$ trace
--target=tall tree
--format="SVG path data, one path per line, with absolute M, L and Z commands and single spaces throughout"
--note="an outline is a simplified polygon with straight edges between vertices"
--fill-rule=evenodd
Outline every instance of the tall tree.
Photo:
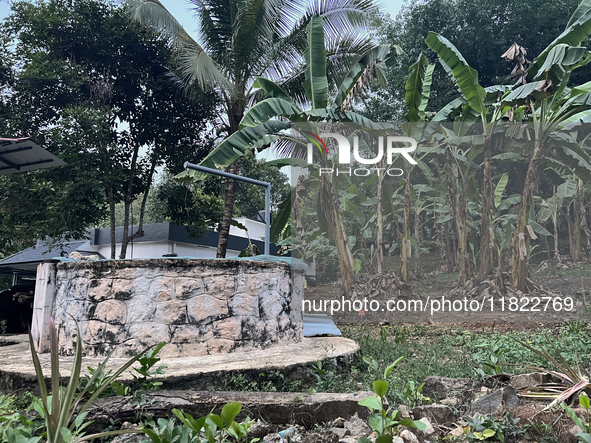
M 240 130 L 223 140 L 202 162 L 207 165 L 211 164 L 228 165 L 257 147 L 261 147 L 281 138 L 279 131 L 290 128 L 292 123 L 301 123 L 296 129 L 303 134 L 320 133 L 318 123 L 334 122 L 349 123 L 357 129 L 378 133 L 387 131 L 392 129 L 390 125 L 379 125 L 360 115 L 346 109 L 363 83 L 380 76 L 381 70 L 379 62 L 391 63 L 401 48 L 388 45 L 381 45 L 368 51 L 357 59 L 337 88 L 335 98 L 329 99 L 324 22 L 321 17 L 313 17 L 307 27 L 307 39 L 308 45 L 305 51 L 306 68 L 303 82 L 306 98 L 312 109 L 302 110 L 282 87 L 268 79 L 258 77 L 256 84 L 269 97 L 250 108 L 245 114 L 240 123 Z M 342 280 L 341 291 L 343 295 L 348 294 L 354 284 L 354 262 L 333 184 L 328 174 L 319 174 L 317 182 L 319 191 L 318 212 L 319 223 L 334 241 L 337 251 Z M 302 145 L 307 147 L 307 143 L 298 142 L 288 135 L 278 149 L 285 154 L 295 156 L 292 160 L 295 164 L 303 156 Z M 336 161 L 334 157 L 328 159 L 326 147 L 320 156 L 313 150 L 321 169 Z M 304 167 L 313 167 L 304 163 Z
M 64 135 L 71 137 L 70 144 L 75 142 L 74 137 L 92 138 L 93 142 L 78 153 L 89 171 L 100 171 L 99 179 L 111 213 L 111 257 L 115 259 L 115 203 L 124 202 L 124 229 L 120 258 L 125 258 L 128 241 L 142 235 L 143 212 L 151 183 L 157 167 L 177 161 L 178 157 L 198 156 L 209 149 L 208 140 L 201 136 L 205 129 L 205 122 L 215 104 L 215 95 L 202 96 L 203 100 L 188 101 L 178 95 L 167 78 L 169 54 L 166 44 L 138 27 L 130 28 L 123 10 L 107 1 L 81 0 L 52 0 L 35 4 L 27 2 L 14 2 L 12 15 L 6 20 L 3 29 L 13 40 L 13 55 L 22 61 L 14 68 L 15 83 L 9 99 L 11 108 L 10 131 L 12 135 L 31 136 L 60 154 L 63 146 L 48 128 L 62 128 Z M 139 228 L 135 233 L 128 233 L 131 203 L 142 194 Z
M 425 40 L 430 32 L 435 32 L 448 38 L 464 57 L 468 65 L 479 73 L 479 80 L 482 85 L 510 84 L 512 66 L 498 62 L 501 55 L 515 42 L 526 49 L 529 59 L 538 54 L 565 28 L 568 19 L 577 7 L 579 0 L 558 0 L 550 3 L 544 0 L 443 0 L 413 0 L 404 4 L 399 15 L 392 20 L 382 20 L 376 23 L 383 43 L 399 44 L 406 53 L 400 59 L 400 63 L 392 67 L 387 74 L 389 85 L 364 98 L 364 114 L 376 121 L 403 121 L 405 113 L 404 104 L 404 84 L 409 67 L 413 65 L 422 51 L 427 51 Z M 427 111 L 438 111 L 457 96 L 457 87 L 440 65 L 434 70 L 432 91 Z M 590 76 L 591 68 L 586 68 L 573 75 L 573 82 L 580 83 Z M 434 54 L 425 53 L 430 62 L 434 63 L 438 60 Z
M 307 44 L 305 29 L 313 16 L 323 17 L 327 36 L 328 82 L 323 87 L 327 89 L 346 73 L 352 60 L 373 45 L 363 37 L 368 13 L 376 9 L 372 0 L 330 0 L 321 2 L 302 0 L 274 0 L 262 2 L 242 0 L 202 0 L 193 2 L 200 32 L 199 41 L 195 41 L 158 0 L 130 0 L 129 5 L 130 16 L 135 21 L 151 27 L 168 38 L 177 55 L 176 62 L 178 67 L 172 71 L 190 87 L 195 84 L 205 89 L 215 90 L 222 101 L 223 112 L 220 116 L 221 134 L 229 136 L 237 131 L 245 112 L 256 98 L 253 86 L 256 77 L 261 76 L 285 82 L 287 88 L 293 90 L 297 99 L 306 100 L 301 84 L 305 69 L 301 55 Z M 219 233 L 217 257 L 225 257 L 236 192 L 235 183 L 230 179 L 226 191 L 224 211 Z M 234 162 L 228 166 L 228 173 L 238 173 L 238 164 Z
M 526 73 L 527 83 L 515 88 L 502 99 L 501 106 L 526 106 L 527 112 L 526 118 L 531 122 L 533 145 L 521 197 L 518 221 L 512 237 L 512 280 L 515 287 L 522 291 L 526 291 L 527 263 L 528 259 L 527 246 L 527 229 L 540 167 L 551 148 L 554 146 L 561 162 L 581 177 L 590 178 L 591 161 L 588 155 L 568 133 L 575 133 L 580 123 L 589 119 L 591 115 L 591 82 L 587 82 L 571 89 L 567 86 L 573 71 L 589 63 L 591 56 L 587 48 L 580 46 L 591 33 L 591 6 L 584 0 L 571 17 L 564 31 L 549 44 L 533 61 Z

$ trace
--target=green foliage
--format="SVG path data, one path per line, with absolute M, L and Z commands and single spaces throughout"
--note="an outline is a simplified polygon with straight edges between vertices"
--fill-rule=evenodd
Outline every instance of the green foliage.
M 591 443 L 591 435 L 590 406 L 590 401 L 588 396 L 582 393 L 579 397 L 579 401 L 580 405 L 584 408 L 587 414 L 586 420 L 582 420 L 576 413 L 572 408 L 563 403 L 560 404 L 562 408 L 573 421 L 573 422 L 583 430 L 575 435 L 582 441 L 586 443 Z
M 314 391 L 321 392 L 332 392 L 340 377 L 336 372 L 330 361 L 317 361 L 316 366 L 312 367 L 311 373 L 316 379 L 317 383 Z
M 195 419 L 189 414 L 177 409 L 172 410 L 173 414 L 180 420 L 181 424 L 177 426 L 175 418 L 168 420 L 161 418 L 155 422 L 150 420 L 146 426 L 142 427 L 142 431 L 148 435 L 152 443 L 173 443 L 177 441 L 181 443 L 211 443 L 232 441 L 238 443 L 254 443 L 260 439 L 254 439 L 248 440 L 248 430 L 253 422 L 247 419 L 246 423 L 239 423 L 234 420 L 240 412 L 242 405 L 238 402 L 232 402 L 225 405 L 219 415 L 211 413 L 203 417 Z
M 515 42 L 526 48 L 529 59 L 543 51 L 553 38 L 564 30 L 571 14 L 577 7 L 579 0 L 562 0 L 549 3 L 542 0 L 527 0 L 519 2 L 509 2 L 498 0 L 483 2 L 476 0 L 440 0 L 424 2 L 415 1 L 404 4 L 399 15 L 391 20 L 382 21 L 377 31 L 382 43 L 398 43 L 405 52 L 399 59 L 400 63 L 387 70 L 388 87 L 374 90 L 366 99 L 363 109 L 365 115 L 377 121 L 403 121 L 406 110 L 404 106 L 404 86 L 409 69 L 427 48 L 425 41 L 429 31 L 443 35 L 462 53 L 469 66 L 478 72 L 480 85 L 509 84 L 513 66 L 506 63 L 499 57 Z M 457 89 L 443 68 L 438 63 L 433 74 L 432 93 L 427 111 L 437 111 L 457 97 Z M 574 85 L 589 79 L 589 67 L 572 75 Z M 432 54 L 426 54 L 431 63 L 438 61 Z M 526 23 L 528 32 L 522 32 Z
M 399 387 L 396 391 L 396 401 L 401 404 L 407 405 L 410 409 L 420 405 L 432 403 L 429 397 L 422 395 L 422 390 L 426 383 L 419 384 L 412 380 L 408 380 L 403 388 Z
M 138 360 L 140 367 L 133 367 L 134 373 L 132 373 L 134 380 L 133 388 L 114 381 L 109 382 L 113 378 L 112 370 L 105 370 L 106 363 L 110 357 L 108 356 L 97 368 L 87 367 L 89 374 L 83 375 L 80 379 L 78 390 L 88 398 L 92 397 L 100 389 L 99 398 L 117 395 L 124 396 L 133 395 L 135 400 L 139 405 L 144 403 L 143 397 L 144 391 L 157 390 L 163 383 L 150 380 L 154 376 L 164 374 L 165 366 L 160 366 L 154 370 L 151 369 L 161 360 L 156 356 L 166 343 L 161 341 L 155 348 L 150 349 L 141 356 Z M 107 383 L 107 387 L 102 387 Z
M 482 361 L 482 365 L 486 368 L 482 371 L 476 368 L 476 372 L 480 374 L 484 379 L 486 374 L 499 374 L 503 372 L 500 365 L 501 365 L 502 357 L 505 352 L 504 344 L 500 344 L 501 339 L 500 338 L 492 343 L 492 347 L 490 343 L 481 343 L 476 345 L 477 347 L 482 349 L 482 353 L 485 353 L 484 357 L 488 361 Z
M 164 374 L 166 367 L 162 365 L 153 370 L 153 368 L 161 359 L 157 355 L 162 348 L 166 345 L 166 342 L 160 342 L 153 348 L 144 353 L 134 355 L 138 357 L 138 362 L 141 364 L 139 368 L 133 366 L 133 369 L 138 375 L 132 373 L 137 388 L 144 390 L 156 390 L 163 384 L 160 382 L 156 382 L 149 380 L 153 377 Z
M 51 152 L 67 162 L 67 166 L 0 178 L 0 190 L 6 198 L 0 208 L 0 256 L 33 245 L 37 238 L 81 238 L 86 228 L 100 222 L 106 215 L 109 196 L 112 203 L 123 202 L 128 206 L 150 187 L 155 167 L 165 164 L 173 169 L 190 157 L 202 158 L 209 144 L 204 119 L 210 117 L 215 104 L 213 97 L 195 92 L 196 100 L 190 101 L 174 93 L 174 85 L 164 77 L 170 62 L 166 43 L 130 25 L 121 8 L 108 1 L 78 0 L 54 0 L 47 2 L 14 2 L 11 15 L 2 24 L 2 35 L 8 42 L 2 57 L 19 60 L 10 71 L 11 86 L 1 98 L 7 109 L 6 130 L 1 132 L 3 137 L 31 136 Z
M 524 431 L 517 428 L 519 419 L 511 419 L 509 415 L 505 415 L 502 420 L 496 420 L 491 416 L 485 416 L 481 414 L 475 414 L 474 417 L 467 418 L 468 425 L 464 428 L 464 432 L 468 441 L 473 442 L 485 441 L 505 443 L 507 441 L 513 441 L 512 438 L 522 435 Z
M 216 194 L 205 191 L 198 185 L 187 185 L 174 182 L 167 177 L 155 187 L 154 191 L 156 200 L 160 202 L 164 212 L 167 218 L 174 223 L 186 226 L 189 236 L 194 239 L 199 239 L 210 225 L 217 223 L 221 220 L 223 209 L 223 201 L 219 194 L 219 189 L 216 189 Z
M 423 422 L 415 421 L 401 417 L 401 412 L 391 407 L 385 408 L 387 403 L 386 394 L 389 388 L 389 383 L 385 381 L 393 370 L 404 358 L 400 357 L 385 369 L 383 375 L 384 380 L 375 380 L 372 384 L 372 389 L 377 396 L 372 397 L 368 397 L 360 401 L 359 404 L 368 408 L 371 414 L 368 419 L 368 423 L 377 436 L 376 443 L 383 443 L 392 442 L 392 437 L 398 432 L 398 426 L 404 426 L 413 429 L 425 430 L 426 426 Z M 367 438 L 363 437 L 359 439 L 359 443 L 366 443 Z M 375 360 L 369 364 L 375 368 Z
M 133 364 L 149 351 L 150 347 L 136 355 L 121 367 L 111 376 L 105 379 L 102 383 L 88 399 L 85 398 L 86 392 L 85 388 L 78 394 L 77 390 L 80 379 L 82 352 L 81 334 L 78 329 L 74 361 L 71 375 L 67 386 L 61 387 L 60 380 L 57 329 L 51 317 L 49 322 L 50 340 L 51 380 L 52 394 L 48 393 L 42 368 L 36 352 L 34 342 L 31 334 L 29 334 L 29 342 L 34 366 L 42 398 L 34 400 L 33 406 L 44 421 L 44 430 L 49 443 L 67 443 L 92 439 L 107 435 L 113 435 L 121 433 L 138 432 L 133 430 L 119 431 L 84 436 L 84 430 L 90 423 L 85 421 L 88 409 L 92 404 L 111 383 Z M 95 387 L 95 379 L 104 372 L 106 360 L 100 364 L 98 369 L 88 381 L 86 385 L 90 387 Z

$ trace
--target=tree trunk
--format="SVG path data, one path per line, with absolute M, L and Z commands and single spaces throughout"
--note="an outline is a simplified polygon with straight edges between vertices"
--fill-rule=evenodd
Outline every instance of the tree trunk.
M 130 207 L 132 200 L 133 185 L 139 152 L 139 144 L 134 149 L 129 174 L 130 174 L 127 188 L 124 192 L 124 213 L 123 232 L 121 248 L 119 256 L 120 259 L 125 259 L 126 257 L 127 245 L 130 239 L 128 230 L 129 226 Z
M 411 173 L 412 169 L 408 168 L 406 175 L 406 180 L 404 188 L 404 201 L 403 224 L 401 244 L 401 280 L 405 283 L 409 283 L 410 279 L 409 264 L 411 256 L 411 245 L 409 232 L 410 230 L 410 220 L 411 198 Z
M 456 248 L 454 243 L 453 232 L 449 224 L 444 222 L 442 229 L 445 237 L 445 251 L 447 271 L 452 272 L 456 267 Z
M 569 247 L 569 254 L 574 262 L 573 256 L 574 258 L 574 252 L 576 248 L 575 243 L 575 230 L 571 212 L 571 207 L 575 201 L 572 201 L 567 204 L 566 212 L 567 224 L 568 233 Z
M 420 258 L 420 251 L 419 251 L 421 244 L 420 220 L 420 214 L 417 212 L 415 212 L 414 227 L 414 235 L 416 244 L 415 255 L 415 279 L 420 275 L 421 270 L 419 256 Z
M 116 256 L 116 229 L 115 206 L 116 204 L 112 185 L 108 183 L 107 188 L 107 193 L 109 205 L 110 223 L 110 258 L 115 260 Z
M 573 235 L 574 248 L 571 252 L 571 257 L 573 262 L 580 262 L 582 258 L 581 244 L 582 236 L 582 231 L 585 225 L 585 215 L 584 200 L 585 190 L 583 181 L 579 179 L 576 193 L 574 199 L 574 237 Z
M 551 255 L 549 247 L 549 243 L 547 238 L 548 237 L 544 235 L 543 238 L 544 240 L 547 253 L 547 260 L 549 260 L 551 259 Z
M 354 262 L 352 253 L 349 247 L 346 234 L 339 207 L 329 178 L 324 174 L 320 179 L 319 195 L 321 207 L 326 217 L 329 228 L 334 236 L 335 244 L 339 261 L 342 283 L 340 296 L 347 296 L 350 292 L 354 283 Z
M 383 181 L 381 177 L 378 178 L 377 199 L 376 215 L 377 225 L 376 239 L 377 257 L 377 273 L 381 275 L 383 272 L 384 261 L 383 242 L 383 217 L 382 213 L 383 203 L 382 201 L 383 195 L 382 185 Z
M 539 163 L 542 151 L 542 147 L 545 139 L 536 141 L 533 153 L 529 163 L 521 199 L 517 225 L 512 238 L 512 283 L 515 288 L 521 291 L 525 291 L 525 286 L 527 275 L 526 267 L 528 256 L 526 242 L 526 227 L 529 221 L 529 215 L 533 201 L 534 191 L 537 185 Z
M 558 241 L 559 237 L 558 224 L 558 219 L 560 207 L 559 206 L 558 199 L 556 199 L 556 204 L 552 215 L 553 225 L 554 233 L 553 231 L 554 249 L 554 257 L 560 262 L 561 260 Z
M 449 176 L 447 190 L 450 203 L 450 214 L 456 225 L 459 268 L 460 272 L 459 277 L 459 282 L 461 286 L 465 285 L 469 278 L 469 268 L 470 264 L 469 259 L 466 227 L 467 219 L 467 183 L 464 183 L 461 193 L 459 189 L 459 177 L 458 168 L 453 158 L 453 155 L 448 147 L 445 152 L 446 168 Z
M 492 144 L 491 136 L 487 136 L 484 145 L 484 170 L 483 185 L 481 193 L 482 209 L 480 224 L 480 241 L 479 264 L 479 272 L 478 281 L 482 282 L 491 274 L 492 270 L 493 246 L 490 225 L 490 217 L 494 199 L 494 192 L 492 178 L 491 144 Z
M 225 258 L 226 256 L 230 228 L 233 216 L 233 212 L 236 196 L 236 183 L 233 179 L 228 179 L 222 220 L 219 227 L 219 232 L 216 258 Z M 242 100 L 235 100 L 228 104 L 228 116 L 230 128 L 228 136 L 238 131 L 240 122 L 244 114 L 244 110 L 245 106 Z M 226 171 L 232 174 L 238 174 L 238 164 L 235 160 L 227 169 Z
M 157 155 L 153 153 L 149 172 L 146 181 L 145 189 L 140 207 L 140 210 L 137 231 L 131 235 L 128 235 L 129 217 L 130 206 L 132 202 L 131 197 L 131 188 L 128 188 L 128 194 L 125 199 L 125 216 L 121 249 L 120 258 L 125 258 L 128 244 L 135 239 L 144 236 L 143 225 L 144 216 L 146 203 L 148 198 L 156 165 Z M 137 160 L 137 156 L 132 162 L 132 171 L 134 171 Z
M 226 256 L 230 228 L 232 219 L 233 211 L 236 195 L 236 182 L 232 179 L 228 179 L 225 198 L 225 202 L 221 224 L 220 225 L 216 258 L 225 258 Z M 234 174 L 238 174 L 238 165 L 236 160 L 228 167 L 227 172 Z
M 585 233 L 587 243 L 586 254 L 588 259 L 591 254 L 591 232 L 589 228 L 588 216 L 585 210 L 585 206 L 583 206 L 583 208 L 582 215 L 583 213 L 582 221 L 582 225 L 584 233 Z M 585 202 L 583 198 L 583 200 L 583 205 Z

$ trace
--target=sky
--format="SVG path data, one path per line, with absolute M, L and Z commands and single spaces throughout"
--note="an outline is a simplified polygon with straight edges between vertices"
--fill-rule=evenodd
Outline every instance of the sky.
M 193 15 L 190 9 L 191 4 L 187 1 L 179 0 L 160 0 L 165 6 L 183 25 L 189 33 L 193 33 L 195 30 Z M 394 19 L 403 4 L 403 0 L 383 0 L 378 2 L 382 10 L 389 14 Z M 0 19 L 2 19 L 8 15 L 10 11 L 10 6 L 11 0 L 0 0 Z

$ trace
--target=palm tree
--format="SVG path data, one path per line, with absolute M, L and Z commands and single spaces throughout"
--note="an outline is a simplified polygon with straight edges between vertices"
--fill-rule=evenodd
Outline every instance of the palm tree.
M 237 132 L 245 112 L 258 98 L 254 86 L 255 78 L 260 76 L 278 81 L 297 99 L 305 100 L 304 90 L 301 86 L 306 67 L 302 54 L 307 46 L 306 27 L 314 15 L 323 18 L 327 45 L 328 85 L 337 84 L 348 71 L 350 65 L 356 62 L 359 54 L 363 54 L 373 47 L 365 28 L 370 13 L 377 11 L 372 0 L 192 0 L 199 27 L 199 42 L 193 39 L 158 0 L 130 0 L 128 5 L 130 17 L 141 24 L 151 27 L 169 41 L 176 54 L 174 73 L 187 87 L 197 86 L 203 89 L 217 91 L 221 102 L 220 119 L 224 129 L 218 133 L 229 136 Z M 219 232 L 217 258 L 225 257 L 235 197 L 235 182 L 229 180 L 226 192 L 225 206 Z M 237 173 L 237 162 L 231 162 L 227 172 Z
M 302 103 L 311 108 L 306 110 L 279 85 L 268 79 L 257 77 L 255 84 L 268 98 L 262 100 L 246 111 L 237 131 L 222 141 L 200 164 L 207 166 L 228 166 L 247 151 L 277 141 L 276 148 L 280 154 L 295 157 L 286 162 L 282 160 L 272 162 L 279 167 L 288 164 L 318 171 L 318 167 L 325 168 L 336 159 L 316 154 L 317 167 L 300 160 L 307 147 L 307 142 L 299 141 L 290 134 L 280 133 L 281 130 L 290 129 L 293 123 L 298 124 L 292 128 L 302 133 L 321 133 L 320 127 L 327 123 L 336 124 L 345 123 L 364 131 L 378 132 L 388 130 L 391 126 L 385 123 L 376 123 L 354 112 L 344 109 L 355 97 L 356 93 L 374 79 L 379 77 L 382 69 L 379 63 L 390 64 L 402 50 L 395 45 L 379 45 L 353 60 L 355 62 L 343 78 L 333 96 L 329 96 L 327 52 L 324 20 L 320 17 L 312 17 L 307 27 L 307 46 L 303 57 L 306 61 L 306 69 L 301 78 L 306 101 Z M 354 282 L 354 260 L 348 241 L 338 202 L 331 179 L 325 174 L 319 176 L 316 181 L 319 191 L 319 224 L 328 235 L 334 239 L 341 271 L 341 294 L 349 294 Z M 291 209 L 289 203 L 284 208 Z

